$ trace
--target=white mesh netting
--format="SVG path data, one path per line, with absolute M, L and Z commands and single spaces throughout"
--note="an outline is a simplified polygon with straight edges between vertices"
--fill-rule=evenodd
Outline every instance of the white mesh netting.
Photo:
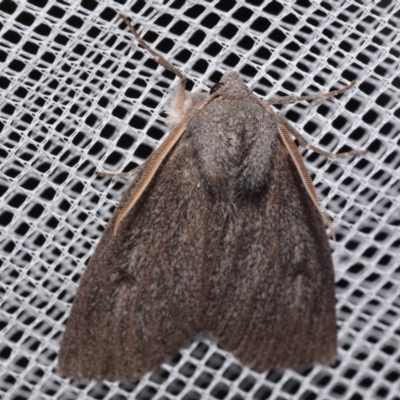
M 400 399 L 400 302 L 399 111 L 400 2 L 396 1 L 346 0 L 335 1 L 305 0 L 171 1 L 77 1 L 0 1 L 1 40 L 0 45 L 1 203 L 0 398 L 9 399 L 262 399 Z M 160 67 L 138 45 L 115 14 L 122 11 L 130 17 L 148 42 L 188 75 L 190 90 L 206 90 L 219 80 L 222 71 L 235 69 L 260 96 L 269 96 L 323 92 L 344 86 L 355 78 L 358 87 L 338 98 L 284 107 L 280 110 L 312 143 L 333 152 L 353 148 L 369 148 L 367 156 L 332 161 L 308 151 L 305 159 L 334 223 L 338 239 L 332 245 L 337 285 L 337 320 L 339 328 L 338 365 L 329 369 L 317 366 L 302 372 L 282 371 L 255 373 L 209 341 L 195 342 L 171 362 L 136 383 L 78 382 L 62 379 L 57 373 L 57 355 L 65 322 L 85 264 L 127 183 L 93 177 L 94 168 L 116 171 L 128 170 L 144 161 L 165 135 L 162 108 L 175 78 Z

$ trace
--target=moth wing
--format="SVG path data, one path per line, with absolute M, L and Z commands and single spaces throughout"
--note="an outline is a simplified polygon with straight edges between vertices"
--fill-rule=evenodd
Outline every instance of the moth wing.
M 140 175 L 140 170 L 122 199 L 106 228 L 97 247 L 88 264 L 74 300 L 61 347 L 59 357 L 60 374 L 67 377 L 121 380 L 125 378 L 138 379 L 174 355 L 183 347 L 187 346 L 201 329 L 201 322 L 198 317 L 198 307 L 202 291 L 201 269 L 204 262 L 205 240 L 208 234 L 208 209 L 213 207 L 202 185 L 189 141 L 183 137 L 165 161 L 142 197 L 121 223 L 115 237 L 112 232 L 116 216 L 128 199 Z
M 281 145 L 275 159 L 273 171 L 268 186 L 260 196 L 245 196 L 238 201 L 238 218 L 230 223 L 225 242 L 234 244 L 222 248 L 218 270 L 209 289 L 220 291 L 219 304 L 213 304 L 209 310 L 210 329 L 223 348 L 232 352 L 245 364 L 260 370 L 309 366 L 318 363 L 329 365 L 335 361 L 336 346 L 335 297 L 334 272 L 330 248 L 322 219 L 317 209 L 311 200 L 286 149 Z

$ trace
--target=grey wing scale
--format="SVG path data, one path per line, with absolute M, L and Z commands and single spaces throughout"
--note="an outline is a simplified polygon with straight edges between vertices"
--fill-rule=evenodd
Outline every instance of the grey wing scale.
M 87 378 L 120 380 L 127 377 L 137 379 L 163 362 L 189 344 L 195 335 L 202 329 L 199 312 L 204 297 L 205 247 L 208 255 L 213 253 L 210 239 L 213 235 L 209 228 L 213 212 L 213 206 L 205 192 L 187 140 L 183 137 L 157 174 L 144 197 L 123 220 L 115 237 L 112 232 L 115 215 L 128 199 L 135 183 L 128 189 L 112 218 L 108 224 L 97 248 L 90 260 L 74 301 L 61 348 L 59 365 L 61 375 L 79 378 Z
M 328 365 L 334 363 L 336 349 L 335 294 L 334 273 L 330 250 L 323 222 L 317 209 L 312 202 L 301 181 L 297 171 L 284 147 L 282 145 L 276 155 L 271 183 L 259 196 L 242 198 L 238 208 L 238 219 L 230 222 L 226 243 L 235 243 L 235 246 L 226 246 L 221 257 L 221 265 L 229 265 L 229 270 L 225 284 L 221 289 L 220 304 L 215 310 L 210 329 L 222 347 L 234 353 L 242 362 L 259 370 L 308 366 L 318 363 Z

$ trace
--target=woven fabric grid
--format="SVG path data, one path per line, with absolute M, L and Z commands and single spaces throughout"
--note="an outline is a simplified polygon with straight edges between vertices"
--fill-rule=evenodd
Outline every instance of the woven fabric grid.
M 0 330 L 0 397 L 7 399 L 128 399 L 318 399 L 396 399 L 400 391 L 399 308 L 400 251 L 399 204 L 399 107 L 400 5 L 394 1 L 341 0 L 334 5 L 326 1 L 145 1 L 49 2 L 0 2 L 1 41 L 0 164 L 1 211 L 0 226 L 1 267 Z M 196 341 L 162 369 L 146 376 L 139 383 L 73 382 L 57 376 L 56 359 L 64 325 L 85 264 L 127 182 L 93 177 L 94 168 L 116 171 L 128 170 L 144 161 L 166 135 L 162 109 L 177 80 L 161 68 L 134 41 L 115 14 L 122 11 L 133 20 L 146 40 L 188 76 L 190 91 L 208 90 L 225 70 L 236 70 L 256 93 L 264 97 L 323 92 L 344 86 L 356 78 L 356 88 L 338 98 L 286 106 L 279 109 L 311 143 L 334 153 L 351 148 L 368 148 L 368 155 L 332 161 L 311 152 L 304 152 L 306 162 L 335 226 L 338 241 L 332 244 L 337 286 L 337 321 L 340 329 L 338 363 L 333 369 L 315 368 L 301 372 L 275 371 L 258 374 L 240 363 L 209 340 Z

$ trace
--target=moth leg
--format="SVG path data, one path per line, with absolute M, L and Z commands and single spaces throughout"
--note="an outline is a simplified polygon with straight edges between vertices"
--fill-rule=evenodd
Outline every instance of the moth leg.
M 184 107 L 186 82 L 187 80 L 186 76 L 180 71 L 161 55 L 152 49 L 141 37 L 137 32 L 130 22 L 128 18 L 124 15 L 120 13 L 118 15 L 125 23 L 130 31 L 135 37 L 139 44 L 143 47 L 153 56 L 155 61 L 162 66 L 167 70 L 178 76 L 180 80 L 180 84 L 176 96 L 175 103 L 177 110 L 183 113 Z
M 317 153 L 325 156 L 331 159 L 346 157 L 356 155 L 362 155 L 368 152 L 363 149 L 359 150 L 351 150 L 351 151 L 334 154 L 335 153 L 328 152 L 321 149 L 312 145 L 293 127 L 283 118 L 279 116 L 277 116 L 278 125 L 283 125 L 286 129 L 288 131 L 296 138 L 300 146 L 313 151 Z
M 303 96 L 287 96 L 276 98 L 264 100 L 267 104 L 272 105 L 287 104 L 291 104 L 296 103 L 302 101 L 309 101 L 317 99 L 323 99 L 331 97 L 336 96 L 349 90 L 356 84 L 356 81 L 352 81 L 349 85 L 341 89 L 340 89 L 325 93 L 321 93 L 313 95 Z
M 120 173 L 111 172 L 107 171 L 103 171 L 95 170 L 94 173 L 95 176 L 111 178 L 115 179 L 122 178 L 133 177 L 138 175 L 138 173 L 144 169 L 146 164 L 148 160 L 147 159 L 144 163 L 135 167 L 129 171 Z
M 127 172 L 118 173 L 112 172 L 95 170 L 94 173 L 94 175 L 101 177 L 105 177 L 117 179 L 115 178 L 123 178 L 133 176 L 137 174 L 137 168 L 135 168 Z

